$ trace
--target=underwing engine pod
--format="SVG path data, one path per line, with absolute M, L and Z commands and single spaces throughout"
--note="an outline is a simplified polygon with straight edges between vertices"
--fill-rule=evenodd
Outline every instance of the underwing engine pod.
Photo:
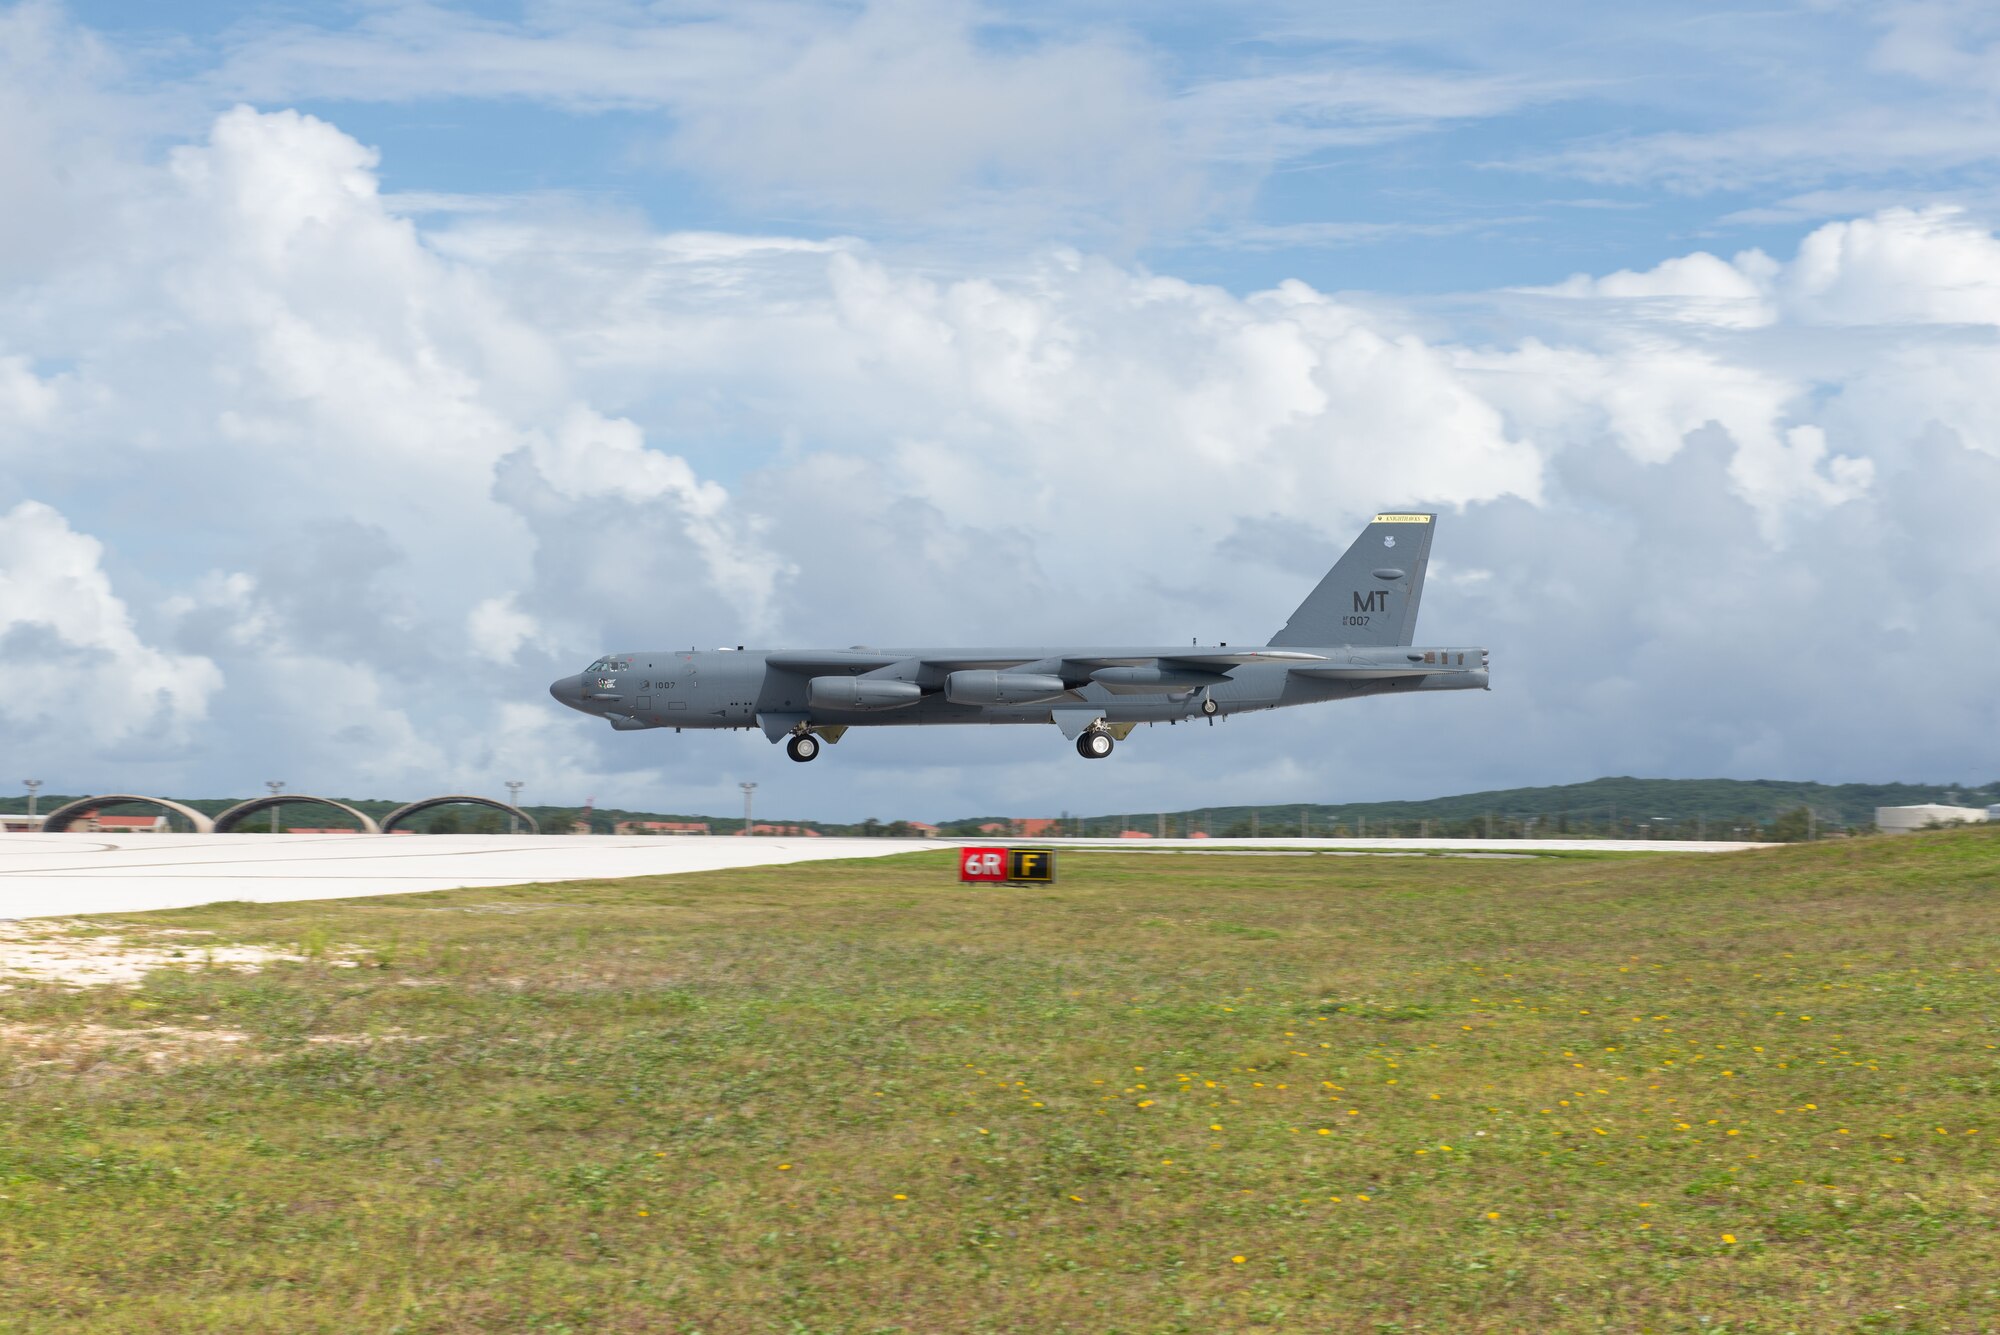
M 1207 687 L 1224 685 L 1229 679 L 1223 674 L 1204 670 L 1166 666 L 1114 666 L 1100 669 L 1092 674 L 1092 680 L 1116 695 L 1174 694 L 1178 695 Z
M 1029 705 L 1060 698 L 1068 693 L 1068 688 L 1060 677 L 1050 675 L 1000 672 L 991 670 L 958 670 L 946 675 L 944 689 L 946 699 L 956 705 Z
M 809 679 L 807 686 L 807 698 L 810 708 L 832 710 L 870 710 L 899 708 L 917 703 L 923 695 L 922 688 L 913 682 L 846 676 L 822 676 Z

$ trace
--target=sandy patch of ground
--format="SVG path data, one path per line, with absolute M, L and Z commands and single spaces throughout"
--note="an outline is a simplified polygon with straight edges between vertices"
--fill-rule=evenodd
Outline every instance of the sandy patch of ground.
M 153 969 L 222 967 L 250 971 L 276 961 L 301 961 L 306 957 L 261 947 L 204 943 L 207 933 L 190 931 L 108 932 L 93 924 L 46 919 L 0 922 L 0 990 L 17 983 L 41 982 L 80 987 L 137 985 Z M 351 965 L 353 961 L 328 961 Z
M 49 1027 L 0 1022 L 0 1056 L 26 1067 L 66 1065 L 82 1068 L 101 1062 L 135 1058 L 155 1066 L 207 1056 L 226 1046 L 244 1042 L 250 1035 L 233 1029 L 200 1030 L 171 1026 L 155 1026 L 127 1029 L 89 1023 Z
M 0 1022 L 0 1065 L 21 1068 L 67 1067 L 79 1072 L 95 1069 L 102 1072 L 118 1066 L 129 1068 L 136 1061 L 153 1070 L 183 1062 L 210 1059 L 240 1048 L 252 1035 L 231 1029 L 202 1029 L 165 1025 L 124 1028 L 85 1022 L 55 1026 Z M 378 1043 L 421 1041 L 421 1036 L 392 1031 L 379 1034 L 317 1034 L 304 1040 L 311 1045 L 363 1046 Z

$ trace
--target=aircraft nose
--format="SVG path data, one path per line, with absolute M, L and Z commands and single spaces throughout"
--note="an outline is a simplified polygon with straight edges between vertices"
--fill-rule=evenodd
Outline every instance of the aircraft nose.
M 560 679 L 550 685 L 549 690 L 551 696 L 561 704 L 574 709 L 582 709 L 582 675 L 578 674 Z

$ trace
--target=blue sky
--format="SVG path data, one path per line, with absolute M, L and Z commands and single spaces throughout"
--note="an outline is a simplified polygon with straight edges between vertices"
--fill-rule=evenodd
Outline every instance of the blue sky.
M 246 793 L 271 774 L 354 795 L 533 780 L 530 796 L 719 811 L 747 777 L 786 812 L 852 818 L 1413 795 L 1621 774 L 1984 781 L 1996 703 L 1968 676 L 1884 701 L 1945 640 L 1983 662 L 2000 630 L 1966 622 L 2000 568 L 1989 512 L 2000 493 L 2000 244 L 1992 233 L 2000 126 L 2000 16 L 1954 2 L 1768 5 L 673 3 L 131 5 L 0 2 L 0 741 L 54 784 Z M 614 646 L 1259 637 L 1274 628 L 1371 511 L 1421 503 L 1444 514 L 1423 633 L 1495 648 L 1496 691 L 1475 699 L 1388 703 L 1153 737 L 1086 771 L 1038 729 L 970 740 L 875 734 L 799 768 L 757 738 L 603 735 L 545 700 L 542 684 Z
M 1975 5 L 1477 5 L 652 5 L 592 2 L 529 4 L 76 4 L 68 11 L 122 49 L 134 86 L 183 92 L 188 115 L 238 98 L 320 114 L 381 151 L 385 189 L 472 195 L 557 194 L 640 209 L 656 227 L 860 235 L 915 247 L 1004 249 L 1039 239 L 1100 246 L 1158 268 L 1245 292 L 1294 276 L 1320 287 L 1426 292 L 1554 282 L 1575 272 L 1649 266 L 1669 246 L 1785 249 L 1814 224 L 1875 199 L 1986 198 L 1993 185 L 1991 88 L 1957 77 L 1954 60 L 1976 67 L 1992 24 Z M 591 61 L 641 35 L 665 48 L 691 30 L 748 66 L 852 37 L 856 74 L 959 45 L 996 62 L 1081 47 L 1116 52 L 1130 119 L 1078 127 L 1086 144 L 1116 154 L 1148 136 L 1196 181 L 1170 203 L 1051 188 L 1046 161 L 1009 161 L 984 137 L 932 163 L 915 199 L 785 180 L 776 167 L 731 173 L 673 150 L 702 94 L 637 68 L 600 81 Z M 1044 107 L 995 102 L 996 113 L 1063 120 L 1068 70 L 1050 70 Z M 840 113 L 805 99 L 784 114 Z M 826 104 L 853 93 L 829 75 Z M 900 54 L 883 30 L 911 28 Z M 990 189 L 1013 199 L 969 201 Z

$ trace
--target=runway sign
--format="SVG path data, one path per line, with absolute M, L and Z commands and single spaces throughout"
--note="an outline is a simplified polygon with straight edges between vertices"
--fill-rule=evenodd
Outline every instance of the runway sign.
M 970 883 L 1052 883 L 1055 878 L 1054 850 L 1050 849 L 987 847 L 961 848 L 960 881 Z

